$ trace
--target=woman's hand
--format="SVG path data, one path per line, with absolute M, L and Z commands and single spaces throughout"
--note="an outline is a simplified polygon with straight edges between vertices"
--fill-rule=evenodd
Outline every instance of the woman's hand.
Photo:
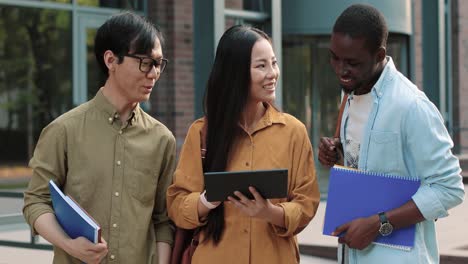
M 205 191 L 200 194 L 200 198 L 197 205 L 197 208 L 200 221 L 204 221 L 211 210 L 214 209 L 220 205 L 222 203 L 219 201 L 215 202 L 209 202 L 206 200 Z
M 270 200 L 265 199 L 258 193 L 254 187 L 249 187 L 249 191 L 253 194 L 254 199 L 252 200 L 248 198 L 239 191 L 235 191 L 234 194 L 238 199 L 229 196 L 228 200 L 232 203 L 238 208 L 245 214 L 251 217 L 260 218 L 272 223 L 281 227 L 285 227 L 284 220 L 284 211 L 282 207 L 272 204 Z
M 269 214 L 269 210 L 274 206 L 270 201 L 265 199 L 256 191 L 254 187 L 249 187 L 249 191 L 253 194 L 254 200 L 251 200 L 239 191 L 235 191 L 234 194 L 238 199 L 236 199 L 230 196 L 228 198 L 229 201 L 233 203 L 233 204 L 247 215 L 251 217 L 261 218 L 264 219 L 268 219 Z

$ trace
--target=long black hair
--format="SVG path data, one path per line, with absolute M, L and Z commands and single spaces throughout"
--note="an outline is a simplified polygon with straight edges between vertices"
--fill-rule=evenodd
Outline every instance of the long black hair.
M 249 26 L 238 25 L 230 28 L 224 33 L 219 42 L 213 66 L 208 81 L 205 93 L 204 104 L 205 116 L 208 122 L 206 140 L 206 146 L 207 150 L 204 165 L 204 171 L 225 171 L 232 146 L 239 132 L 239 123 L 242 112 L 246 105 L 249 94 L 251 77 L 250 73 L 251 57 L 252 49 L 255 43 L 261 39 L 266 39 L 272 43 L 267 34 L 260 30 Z M 215 209 L 211 210 L 208 216 L 208 222 L 205 229 L 207 239 L 212 239 L 215 244 L 219 244 L 224 228 L 224 210 L 223 203 Z

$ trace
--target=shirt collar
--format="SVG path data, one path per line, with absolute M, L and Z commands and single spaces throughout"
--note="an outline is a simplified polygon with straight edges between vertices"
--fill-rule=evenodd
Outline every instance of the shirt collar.
M 108 119 L 107 119 L 110 124 L 112 124 L 115 120 L 119 119 L 119 114 L 116 109 L 109 101 L 104 95 L 101 88 L 97 93 L 91 103 L 92 104 L 99 109 L 104 112 Z M 132 125 L 134 122 L 138 122 L 139 119 L 141 115 L 141 111 L 138 103 L 134 109 L 133 109 L 131 114 L 130 114 L 128 120 L 127 118 L 128 125 Z
M 286 124 L 283 114 L 272 105 L 267 103 L 265 103 L 266 110 L 264 115 L 262 117 L 258 123 L 254 132 L 255 132 L 264 128 L 270 126 L 274 124 Z
M 390 56 L 386 56 L 387 62 L 379 78 L 371 90 L 371 92 L 374 96 L 378 98 L 382 97 L 385 87 L 386 87 L 385 82 L 389 81 L 389 80 L 393 79 L 394 75 L 394 74 L 391 73 L 396 71 L 396 68 L 391 57 Z M 354 90 L 348 97 L 348 101 L 352 100 L 355 95 L 354 94 Z
M 390 80 L 394 78 L 394 74 L 391 73 L 396 71 L 396 68 L 392 59 L 390 56 L 386 56 L 387 62 L 379 78 L 375 84 L 372 90 L 377 97 L 380 98 L 383 94 L 384 90 L 386 86 L 385 83 Z

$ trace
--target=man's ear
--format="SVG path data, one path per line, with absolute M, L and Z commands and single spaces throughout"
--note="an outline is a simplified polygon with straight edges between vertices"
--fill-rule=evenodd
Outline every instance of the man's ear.
M 113 72 L 115 70 L 115 66 L 118 62 L 118 58 L 115 55 L 111 50 L 106 50 L 103 57 L 104 57 L 104 62 L 106 65 L 109 71 L 109 72 Z
M 377 64 L 378 63 L 379 63 L 383 61 L 386 57 L 386 48 L 384 47 L 379 47 L 376 53 Z

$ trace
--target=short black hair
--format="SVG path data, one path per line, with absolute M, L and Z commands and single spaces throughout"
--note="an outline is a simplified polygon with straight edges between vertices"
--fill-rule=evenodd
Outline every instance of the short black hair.
M 388 28 L 383 14 L 373 6 L 365 4 L 354 4 L 345 9 L 338 18 L 335 23 L 333 29 L 333 33 L 342 33 L 348 35 L 352 38 L 360 37 L 364 37 L 371 52 L 375 52 L 379 47 L 386 47 L 388 35 Z
M 111 16 L 97 31 L 95 38 L 95 44 L 94 49 L 96 58 L 99 66 L 106 76 L 108 76 L 108 69 L 104 62 L 104 54 L 108 49 L 118 56 L 120 63 L 122 60 L 124 55 L 128 53 L 144 54 L 151 55 L 156 39 L 159 39 L 160 45 L 163 45 L 163 38 L 159 30 L 155 25 L 145 18 L 129 11 L 127 11 Z

